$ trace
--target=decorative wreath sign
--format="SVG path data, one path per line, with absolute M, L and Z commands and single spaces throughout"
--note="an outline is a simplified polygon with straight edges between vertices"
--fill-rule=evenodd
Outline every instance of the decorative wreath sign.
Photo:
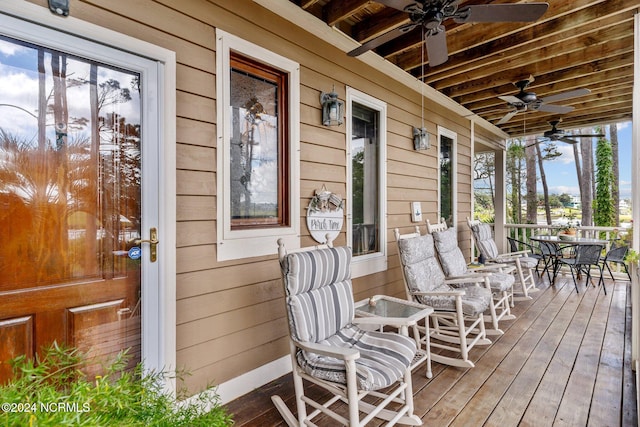
M 327 242 L 327 237 L 333 240 L 338 236 L 342 229 L 344 218 L 343 200 L 341 196 L 328 191 L 323 184 L 322 189 L 316 191 L 307 208 L 307 215 L 306 220 L 308 229 L 313 239 L 322 244 Z

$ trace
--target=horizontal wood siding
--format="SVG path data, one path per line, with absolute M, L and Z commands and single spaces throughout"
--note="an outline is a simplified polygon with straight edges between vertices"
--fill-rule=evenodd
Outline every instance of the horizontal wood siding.
M 320 93 L 334 87 L 344 101 L 347 85 L 384 101 L 388 104 L 387 190 L 389 270 L 354 280 L 354 292 L 357 299 L 377 293 L 404 296 L 392 229 L 398 227 L 404 232 L 411 232 L 410 201 L 421 201 L 425 219 L 436 221 L 438 199 L 436 150 L 413 151 L 412 128 L 421 124 L 420 95 L 383 74 L 257 5 L 249 1 L 163 0 L 114 1 L 110 0 L 76 0 L 71 5 L 72 16 L 175 51 L 177 56 L 177 309 L 177 364 L 192 374 L 184 379 L 184 385 L 194 393 L 210 385 L 222 383 L 287 354 L 287 329 L 278 263 L 275 256 L 217 262 L 216 257 L 216 224 L 219 218 L 216 209 L 216 83 L 216 27 L 301 63 L 300 107 L 301 215 L 305 215 L 305 209 L 314 191 L 324 185 L 333 192 L 346 195 L 346 125 L 328 128 L 321 125 Z M 458 133 L 458 213 L 461 243 L 468 245 L 468 234 L 463 221 L 471 212 L 471 158 L 469 122 L 425 98 L 425 125 L 435 142 L 438 124 Z M 302 217 L 301 230 L 303 246 L 313 244 Z M 335 243 L 345 244 L 347 235 L 344 231 Z M 45 8 L 45 0 L 31 0 Z

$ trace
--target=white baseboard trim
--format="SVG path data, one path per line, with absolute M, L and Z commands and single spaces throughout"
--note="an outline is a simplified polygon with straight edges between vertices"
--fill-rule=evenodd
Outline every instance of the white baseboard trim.
M 217 386 L 216 388 L 205 390 L 180 402 L 182 404 L 188 405 L 191 402 L 196 402 L 200 398 L 212 393 L 218 394 L 219 402 L 224 405 L 235 399 L 256 389 L 267 383 L 280 377 L 292 371 L 291 358 L 289 354 L 280 358 L 230 380 Z M 202 408 L 205 410 L 212 408 Z
M 257 388 L 288 373 L 292 372 L 291 358 L 289 354 L 273 361 L 221 384 L 217 386 L 217 391 L 222 403 L 225 404 Z

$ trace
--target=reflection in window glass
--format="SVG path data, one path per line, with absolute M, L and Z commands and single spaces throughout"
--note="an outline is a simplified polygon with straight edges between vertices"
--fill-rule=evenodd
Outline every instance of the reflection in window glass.
M 245 227 L 286 225 L 287 221 L 284 203 L 286 199 L 284 186 L 286 170 L 284 155 L 283 112 L 285 96 L 283 96 L 285 77 L 285 73 L 236 55 L 232 55 L 230 84 L 230 116 L 231 124 L 230 172 L 231 176 L 230 201 L 232 229 Z
M 454 226 L 453 221 L 453 162 L 453 139 L 441 135 L 440 140 L 439 167 L 440 165 L 440 209 L 441 217 L 445 219 L 446 223 L 450 227 Z
M 0 234 L 0 290 L 15 286 L 22 288 L 33 285 L 92 277 L 109 279 L 132 274 L 126 254 L 140 234 L 140 106 L 139 75 L 35 45 L 0 37 L 0 81 L 2 85 L 0 108 Z
M 352 133 L 351 144 L 352 190 L 351 210 L 352 220 L 352 233 L 353 255 L 356 256 L 379 252 L 380 248 L 379 211 L 378 185 L 379 181 L 379 130 L 378 126 L 379 112 L 363 105 L 354 102 L 352 106 Z

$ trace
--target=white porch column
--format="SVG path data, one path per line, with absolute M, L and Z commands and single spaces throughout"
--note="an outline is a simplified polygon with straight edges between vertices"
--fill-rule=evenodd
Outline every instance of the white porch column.
M 634 75 L 633 98 L 632 143 L 632 214 L 634 230 L 633 236 L 632 249 L 638 252 L 640 248 L 640 187 L 639 183 L 640 177 L 640 64 L 640 14 L 636 13 L 634 17 Z M 633 268 L 632 284 L 632 367 L 636 370 L 640 349 L 640 291 L 638 287 L 640 280 L 638 276 L 639 268 Z
M 506 230 L 504 226 L 507 217 L 506 212 L 506 153 L 505 149 L 500 149 L 495 151 L 495 222 L 494 226 L 495 232 L 495 241 L 499 251 L 501 253 L 505 252 Z

